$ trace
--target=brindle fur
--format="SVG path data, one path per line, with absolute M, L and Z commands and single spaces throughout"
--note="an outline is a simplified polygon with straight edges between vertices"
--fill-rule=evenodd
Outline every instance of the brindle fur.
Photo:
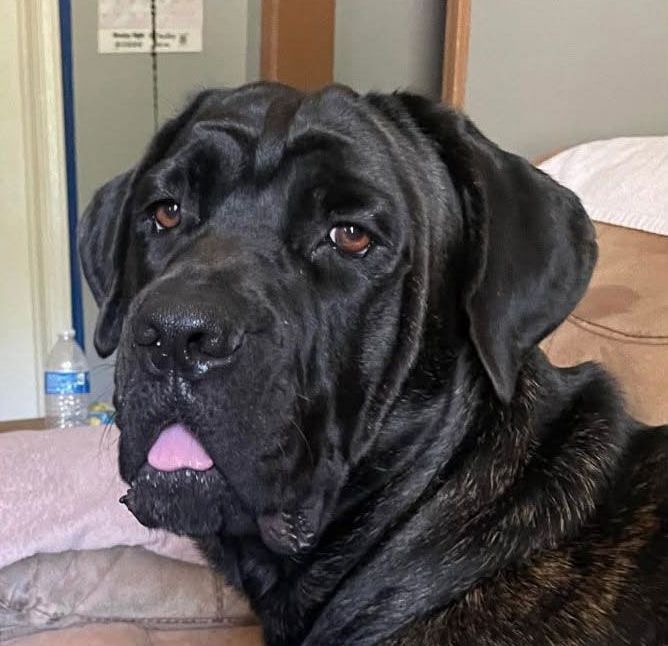
M 624 644 L 643 645 L 668 643 L 668 472 L 668 427 L 649 429 L 627 419 L 622 412 L 604 404 L 616 395 L 609 381 L 592 366 L 580 369 L 593 375 L 592 381 L 574 395 L 554 421 L 550 435 L 541 440 L 531 419 L 511 420 L 479 443 L 494 448 L 483 455 L 480 450 L 461 466 L 462 480 L 443 516 L 452 517 L 452 510 L 471 504 L 471 490 L 488 500 L 470 516 L 453 521 L 463 529 L 454 536 L 446 536 L 446 562 L 475 553 L 482 541 L 493 553 L 461 590 L 461 595 L 441 610 L 420 618 L 387 642 L 393 646 L 438 645 L 522 646 L 532 644 L 583 646 Z M 525 374 L 521 382 L 527 413 L 552 396 Z M 530 484 L 538 469 L 548 477 L 544 482 Z M 487 472 L 489 479 L 477 476 Z

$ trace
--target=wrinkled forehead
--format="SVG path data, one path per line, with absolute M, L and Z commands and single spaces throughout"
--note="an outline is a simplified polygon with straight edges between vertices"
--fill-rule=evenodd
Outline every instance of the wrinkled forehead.
M 255 177 L 270 176 L 286 157 L 298 156 L 314 150 L 322 150 L 340 154 L 339 159 L 355 160 L 365 168 L 365 174 L 387 176 L 387 155 L 393 147 L 392 140 L 396 133 L 390 133 L 380 117 L 361 97 L 345 86 L 330 86 L 316 93 L 306 94 L 281 84 L 259 83 L 232 91 L 214 90 L 205 97 L 170 145 L 166 156 L 171 157 L 193 146 L 223 138 L 234 140 L 246 153 L 253 152 Z
M 345 130 L 345 116 L 359 111 L 360 97 L 346 86 L 330 86 L 318 92 L 306 94 L 290 87 L 274 83 L 258 83 L 245 86 L 232 91 L 219 90 L 211 92 L 203 101 L 193 116 L 192 125 L 198 122 L 237 122 L 247 128 L 258 137 L 289 138 L 311 127 L 326 127 L 339 130 Z

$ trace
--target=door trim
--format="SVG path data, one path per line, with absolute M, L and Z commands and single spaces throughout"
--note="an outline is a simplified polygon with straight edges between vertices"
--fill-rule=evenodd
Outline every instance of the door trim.
M 281 82 L 308 91 L 317 90 L 333 81 L 334 51 L 335 0 L 262 0 L 260 74 L 262 79 Z
M 447 0 L 446 9 L 442 85 L 442 101 L 458 109 L 463 109 L 465 101 L 467 71 L 469 51 L 471 0 Z

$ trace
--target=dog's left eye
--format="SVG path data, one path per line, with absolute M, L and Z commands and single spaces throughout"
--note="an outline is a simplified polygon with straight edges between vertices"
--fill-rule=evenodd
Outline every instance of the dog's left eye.
M 149 209 L 157 231 L 161 231 L 165 229 L 171 229 L 177 227 L 181 221 L 181 213 L 180 206 L 177 202 L 170 200 L 165 200 L 155 204 Z
M 349 224 L 344 224 L 333 227 L 329 233 L 329 238 L 338 250 L 346 254 L 359 257 L 365 255 L 371 246 L 372 240 L 370 234 L 365 230 L 357 225 Z

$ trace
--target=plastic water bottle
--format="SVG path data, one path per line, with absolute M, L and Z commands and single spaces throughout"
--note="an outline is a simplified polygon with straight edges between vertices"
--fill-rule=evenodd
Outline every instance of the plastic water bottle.
M 59 334 L 59 338 L 48 356 L 45 372 L 45 403 L 47 423 L 49 428 L 58 427 L 62 428 L 74 426 L 85 425 L 88 409 L 90 386 L 88 365 L 84 354 L 75 340 L 75 331 L 70 329 Z

